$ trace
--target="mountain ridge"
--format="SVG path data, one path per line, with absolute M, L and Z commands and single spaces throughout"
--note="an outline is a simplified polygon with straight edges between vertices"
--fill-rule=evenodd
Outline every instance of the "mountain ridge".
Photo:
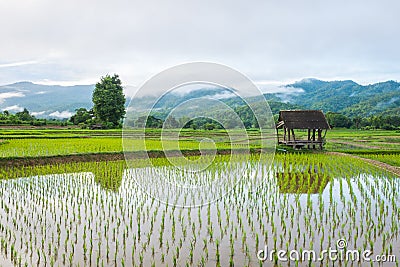
M 392 80 L 365 85 L 361 85 L 351 80 L 326 81 L 313 78 L 305 78 L 299 81 L 282 86 L 282 92 L 264 93 L 264 98 L 268 100 L 272 106 L 273 112 L 277 112 L 277 108 L 282 109 L 289 108 L 320 109 L 326 112 L 338 112 L 350 117 L 360 116 L 364 117 L 374 115 L 400 115 L 400 83 Z M 29 81 L 22 81 L 11 84 L 0 86 L 0 109 L 16 112 L 26 108 L 38 117 L 66 118 L 74 113 L 75 109 L 83 107 L 88 109 L 92 107 L 91 96 L 95 85 L 77 85 L 69 86 L 36 84 Z M 215 91 L 203 87 L 203 90 L 196 90 L 188 95 L 183 94 L 166 97 L 156 105 L 158 109 L 167 109 L 177 104 L 191 96 L 196 97 L 218 95 Z M 224 96 L 220 96 L 223 101 L 233 106 L 239 106 L 244 103 L 237 98 Z M 146 104 L 153 102 L 151 97 L 144 97 L 134 103 L 146 109 Z M 258 101 L 256 99 L 249 98 L 249 101 Z M 291 87 L 297 89 L 291 91 Z M 128 96 L 127 102 L 131 101 Z

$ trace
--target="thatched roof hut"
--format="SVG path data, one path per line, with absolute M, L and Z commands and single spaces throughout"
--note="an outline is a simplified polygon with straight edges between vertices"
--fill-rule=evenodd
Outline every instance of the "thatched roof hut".
M 295 148 L 300 148 L 307 145 L 308 148 L 319 146 L 321 150 L 325 142 L 324 138 L 322 135 L 322 131 L 325 130 L 325 137 L 326 132 L 330 127 L 322 111 L 318 110 L 285 110 L 279 112 L 279 118 L 276 127 L 278 135 L 278 143 L 292 146 Z M 294 130 L 308 130 L 307 140 L 302 140 L 296 137 Z M 279 140 L 279 133 L 278 129 L 283 128 L 283 140 Z M 316 133 L 317 135 L 317 141 L 316 138 Z

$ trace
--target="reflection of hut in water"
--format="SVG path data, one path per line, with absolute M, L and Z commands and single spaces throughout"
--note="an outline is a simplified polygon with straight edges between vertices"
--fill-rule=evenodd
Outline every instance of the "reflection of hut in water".
M 287 172 L 276 172 L 277 183 L 280 193 L 299 194 L 317 194 L 323 191 L 327 185 L 330 180 L 328 176 L 324 175 L 322 166 L 320 165 L 311 167 L 313 166 L 306 167 L 302 170 L 294 170 Z
M 279 117 L 276 127 L 278 139 L 278 144 L 282 144 L 286 145 L 293 146 L 293 148 L 301 148 L 305 146 L 309 148 L 313 148 L 315 149 L 317 145 L 321 150 L 325 142 L 325 138 L 326 132 L 330 128 L 328 123 L 322 111 L 318 110 L 287 110 L 279 112 Z M 299 138 L 299 136 L 295 134 L 295 130 L 304 131 L 308 131 L 306 140 Z M 279 134 L 278 129 L 283 128 L 283 136 L 281 140 L 279 138 Z M 325 130 L 324 136 L 322 136 L 322 131 Z

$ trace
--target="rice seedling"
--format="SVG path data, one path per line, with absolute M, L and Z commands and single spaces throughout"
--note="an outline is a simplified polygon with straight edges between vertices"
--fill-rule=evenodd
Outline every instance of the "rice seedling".
M 137 186 L 137 180 L 144 176 L 152 176 L 156 171 L 167 176 L 180 174 L 168 167 L 164 159 L 154 159 L 155 166 L 147 166 L 142 160 L 136 160 L 137 168 L 127 169 L 124 162 L 82 162 L 18 168 L 5 167 L 1 170 L 0 191 L 0 250 L 2 255 L 16 265 L 84 266 L 91 265 L 101 266 L 115 264 L 124 266 L 143 265 L 167 265 L 171 266 L 194 265 L 206 266 L 211 263 L 222 266 L 261 265 L 255 254 L 266 245 L 271 249 L 314 249 L 318 252 L 329 246 L 333 248 L 338 236 L 344 237 L 350 248 L 373 249 L 374 253 L 390 253 L 400 246 L 400 234 L 399 225 L 400 181 L 390 174 L 355 159 L 346 159 L 318 154 L 287 154 L 277 155 L 272 168 L 263 164 L 256 164 L 243 155 L 239 155 L 237 161 L 246 166 L 244 170 L 238 165 L 230 164 L 225 173 L 217 168 L 211 168 L 200 177 L 203 182 L 213 182 L 217 174 L 237 177 L 238 184 L 221 199 L 202 207 L 184 209 L 162 203 L 150 197 Z M 194 198 L 206 199 L 217 193 L 209 191 L 210 196 L 186 196 L 187 204 Z M 215 163 L 226 166 L 226 157 L 218 156 Z M 254 187 L 248 182 L 255 177 L 263 182 Z M 171 196 L 169 202 L 173 203 L 177 200 Z

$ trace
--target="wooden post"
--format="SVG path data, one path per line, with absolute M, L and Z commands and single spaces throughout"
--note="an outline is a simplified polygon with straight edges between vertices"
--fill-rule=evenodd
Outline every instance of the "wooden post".
M 291 129 L 292 134 L 293 138 L 293 147 L 295 150 L 296 146 L 296 141 L 294 131 L 294 129 Z
M 288 142 L 290 142 L 290 129 L 288 129 Z
M 286 128 L 287 127 L 283 126 L 284 134 L 283 140 L 286 144 Z
M 277 138 L 278 146 L 279 144 L 279 132 L 277 127 L 276 129 Z
M 321 151 L 323 146 L 322 143 L 322 130 L 320 129 L 318 129 L 318 141 L 320 142 L 320 146 L 319 144 Z
M 310 137 L 311 133 L 309 128 L 308 131 L 308 139 L 306 140 L 308 140 L 307 144 L 307 148 L 310 149 L 310 143 L 309 143 L 311 139 Z
M 315 149 L 315 142 L 314 144 L 315 140 L 315 137 L 316 131 L 317 130 L 313 129 L 313 137 L 312 135 L 313 141 L 313 149 Z

